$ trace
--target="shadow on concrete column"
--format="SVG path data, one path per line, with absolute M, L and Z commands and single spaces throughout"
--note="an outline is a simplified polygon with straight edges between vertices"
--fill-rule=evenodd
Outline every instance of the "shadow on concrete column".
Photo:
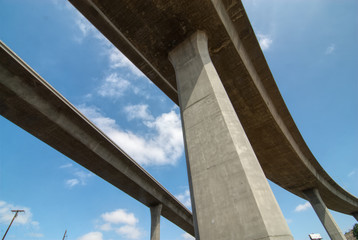
M 354 212 L 353 214 L 352 212 L 352 216 L 358 221 L 358 212 Z
M 212 62 L 208 50 L 208 41 L 205 33 L 198 31 L 170 52 L 169 57 L 175 69 L 184 132 L 189 181 L 192 199 L 194 223 L 196 239 L 209 240 L 219 240 L 239 239 L 246 240 L 293 239 L 289 229 L 246 135 Z
M 315 211 L 327 232 L 331 239 L 334 240 L 346 240 L 345 236 L 342 233 L 329 211 L 322 199 L 319 193 L 318 189 L 309 189 L 304 191 L 303 190 L 304 196 L 305 195 Z
M 160 220 L 162 208 L 162 204 L 160 204 L 150 207 L 151 219 L 151 240 L 160 240 Z

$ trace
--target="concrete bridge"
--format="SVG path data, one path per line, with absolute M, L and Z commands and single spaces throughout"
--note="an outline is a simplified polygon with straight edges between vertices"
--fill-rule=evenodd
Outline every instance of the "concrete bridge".
M 332 239 L 344 239 L 327 208 L 358 217 L 358 200 L 335 183 L 319 164 L 303 140 L 280 94 L 240 1 L 199 0 L 191 1 L 169 1 L 159 0 L 151 1 L 71 0 L 72 4 L 148 77 L 181 108 L 185 136 L 189 178 L 193 207 L 193 215 L 157 182 L 81 114 L 64 98 L 5 46 L 1 44 L 0 90 L 0 114 L 103 178 L 150 208 L 152 213 L 152 238 L 157 238 L 159 213 L 198 239 L 293 239 L 267 182 L 266 177 L 292 193 L 310 201 Z M 210 186 L 208 191 L 202 187 L 204 183 Z

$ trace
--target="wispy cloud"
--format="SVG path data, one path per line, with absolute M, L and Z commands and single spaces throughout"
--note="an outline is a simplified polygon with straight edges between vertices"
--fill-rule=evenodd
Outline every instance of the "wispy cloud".
M 140 79 L 148 81 L 143 73 L 125 56 L 105 37 L 82 15 L 70 4 L 63 5 L 59 0 L 52 0 L 55 5 L 62 10 L 67 12 L 68 15 L 72 17 L 74 24 L 75 32 L 73 38 L 75 42 L 81 44 L 86 40 L 93 39 L 97 40 L 97 45 L 92 45 L 97 51 L 99 55 L 104 56 L 107 60 L 107 70 L 105 68 L 106 76 L 102 81 L 100 87 L 95 92 L 102 97 L 115 98 L 122 97 L 126 90 L 131 90 L 134 94 L 150 98 L 151 96 L 143 92 L 143 87 L 139 84 L 132 85 L 126 79 L 136 80 Z M 91 93 L 86 95 L 91 97 Z
M 189 209 L 191 209 L 191 205 L 190 192 L 191 191 L 187 190 L 186 191 L 177 195 L 174 196 L 181 202 Z
M 112 73 L 104 79 L 102 84 L 99 88 L 97 92 L 100 96 L 107 97 L 112 97 L 117 98 L 123 95 L 125 91 L 129 88 L 130 84 L 129 81 L 126 80 L 120 77 L 119 77 L 117 73 Z
M 86 185 L 87 184 L 87 180 L 91 177 L 94 176 L 91 172 L 85 171 L 76 171 L 74 174 L 79 180 L 82 185 Z
M 136 119 L 143 120 L 147 121 L 155 119 L 154 118 L 150 113 L 148 109 L 148 105 L 144 104 L 140 104 L 136 105 L 130 105 L 125 107 L 124 110 L 127 114 L 128 119 L 131 120 Z
M 40 233 L 29 233 L 28 236 L 31 237 L 36 238 L 40 238 L 44 237 L 44 234 Z
M 73 164 L 71 163 L 66 164 L 62 165 L 58 168 L 62 168 L 60 169 L 65 168 L 69 168 L 73 167 Z
M 116 69 L 127 70 L 131 75 L 137 77 L 141 77 L 145 75 L 130 61 L 106 38 L 81 14 L 70 4 L 66 3 L 64 4 L 58 0 L 51 0 L 55 5 L 62 10 L 70 13 L 73 19 L 74 25 L 78 30 L 73 38 L 75 42 L 81 43 L 87 38 L 92 38 L 98 40 L 100 44 L 100 49 L 98 49 L 100 53 L 103 53 L 108 56 L 109 66 L 110 69 Z
M 134 77 L 140 77 L 144 76 L 142 72 L 125 56 L 110 42 L 85 18 L 79 13 L 74 13 L 74 21 L 81 34 L 75 36 L 75 40 L 80 43 L 87 37 L 97 39 L 102 47 L 101 52 L 106 54 L 108 58 L 109 64 L 110 69 L 119 69 L 117 68 L 124 69 L 130 72 Z
M 308 202 L 303 203 L 305 204 L 300 204 L 297 206 L 296 207 L 294 211 L 297 212 L 301 212 L 306 210 L 310 208 L 311 208 L 311 204 Z
M 80 183 L 81 182 L 77 179 L 67 179 L 65 183 L 67 187 L 72 188 Z
M 69 10 L 73 11 L 75 10 L 73 6 L 69 2 L 60 0 L 51 0 L 51 1 L 58 9 L 65 10 Z
M 142 72 L 126 57 L 116 48 L 113 46 L 112 46 L 107 49 L 109 58 L 110 66 L 112 69 L 121 68 L 125 68 L 129 70 L 133 75 L 139 77 L 144 76 Z
M 137 80 L 134 85 L 126 79 L 131 79 L 132 82 L 134 78 L 132 75 L 125 74 L 120 71 L 118 72 L 112 72 L 107 75 L 103 78 L 98 87 L 95 93 L 100 96 L 112 99 L 118 99 L 129 94 L 133 94 L 149 99 L 153 97 L 147 91 L 143 90 L 148 86 L 142 81 L 138 82 Z M 83 97 L 88 100 L 92 98 L 92 94 L 91 93 Z M 145 81 L 150 82 L 146 78 Z
M 264 51 L 268 49 L 269 49 L 273 42 L 272 38 L 268 35 L 261 34 L 257 34 L 257 37 L 262 50 Z
M 84 17 L 79 14 L 75 15 L 77 16 L 75 20 L 75 24 L 76 24 L 78 28 L 81 32 L 84 37 L 86 37 L 90 32 L 95 31 L 95 30 L 92 24 L 88 22 L 88 20 L 84 18 Z
M 76 186 L 78 185 L 82 185 L 83 186 L 87 184 L 89 178 L 90 178 L 95 175 L 87 171 L 79 170 L 78 170 L 75 168 L 73 168 L 72 164 L 67 164 L 60 166 L 60 168 L 65 169 L 71 173 L 72 177 L 72 178 L 65 180 L 65 186 L 71 189 Z
M 178 114 L 174 111 L 170 111 L 150 120 L 143 122 L 153 134 L 148 134 L 144 136 L 137 135 L 130 131 L 126 131 L 122 129 L 117 125 L 115 120 L 104 116 L 100 112 L 98 108 L 82 105 L 78 107 L 80 111 L 90 119 L 120 147 L 139 163 L 145 165 L 163 165 L 170 164 L 174 165 L 183 153 L 183 139 L 180 118 Z
M 355 170 L 351 171 L 348 175 L 348 177 L 351 177 L 356 174 L 356 171 Z
M 331 44 L 326 48 L 325 53 L 327 55 L 328 55 L 332 54 L 335 50 L 335 44 Z
M 88 233 L 76 239 L 79 240 L 103 240 L 103 234 L 100 232 L 92 232 Z
M 82 14 L 78 12 L 78 10 L 73 7 L 70 3 L 66 1 L 56 0 L 51 0 L 54 5 L 59 9 L 67 12 L 65 13 L 72 17 L 74 24 L 74 25 L 78 31 L 77 30 L 75 34 L 73 37 L 74 41 L 78 43 L 82 43 L 85 38 L 91 36 L 97 38 L 102 35 Z
M 74 37 L 74 39 L 77 43 L 81 44 L 86 38 L 92 38 L 96 39 L 100 41 L 101 45 L 108 47 L 110 46 L 109 42 L 92 24 L 80 13 L 75 9 L 73 7 L 71 8 L 67 8 L 68 11 L 69 9 L 72 13 L 74 23 L 78 30 L 79 30 Z

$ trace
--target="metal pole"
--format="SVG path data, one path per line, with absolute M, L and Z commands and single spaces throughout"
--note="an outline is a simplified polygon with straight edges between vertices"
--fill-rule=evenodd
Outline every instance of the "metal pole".
M 10 211 L 15 212 L 15 214 L 11 222 L 4 235 L 2 239 L 3 240 L 4 240 L 6 235 L 10 228 L 13 222 L 17 216 L 19 212 L 26 212 L 23 210 L 12 210 Z
M 62 240 L 64 240 L 66 236 L 67 230 L 65 232 Z

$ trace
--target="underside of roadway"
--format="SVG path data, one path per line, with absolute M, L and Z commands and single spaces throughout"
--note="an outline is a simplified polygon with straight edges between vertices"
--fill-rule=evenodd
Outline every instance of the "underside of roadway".
M 171 0 L 123 0 L 119 1 L 107 0 L 69 0 L 73 5 L 174 102 L 178 104 L 175 75 L 174 69 L 168 59 L 168 54 L 173 48 L 193 34 L 197 30 L 205 31 L 208 35 L 210 56 L 239 118 L 252 145 L 259 161 L 267 178 L 296 195 L 305 198 L 301 191 L 312 188 L 317 188 L 328 208 L 342 213 L 351 214 L 358 211 L 358 199 L 340 187 L 325 171 L 317 161 L 304 141 L 291 116 L 281 96 L 252 28 L 241 1 L 237 0 L 187 0 L 183 1 Z

